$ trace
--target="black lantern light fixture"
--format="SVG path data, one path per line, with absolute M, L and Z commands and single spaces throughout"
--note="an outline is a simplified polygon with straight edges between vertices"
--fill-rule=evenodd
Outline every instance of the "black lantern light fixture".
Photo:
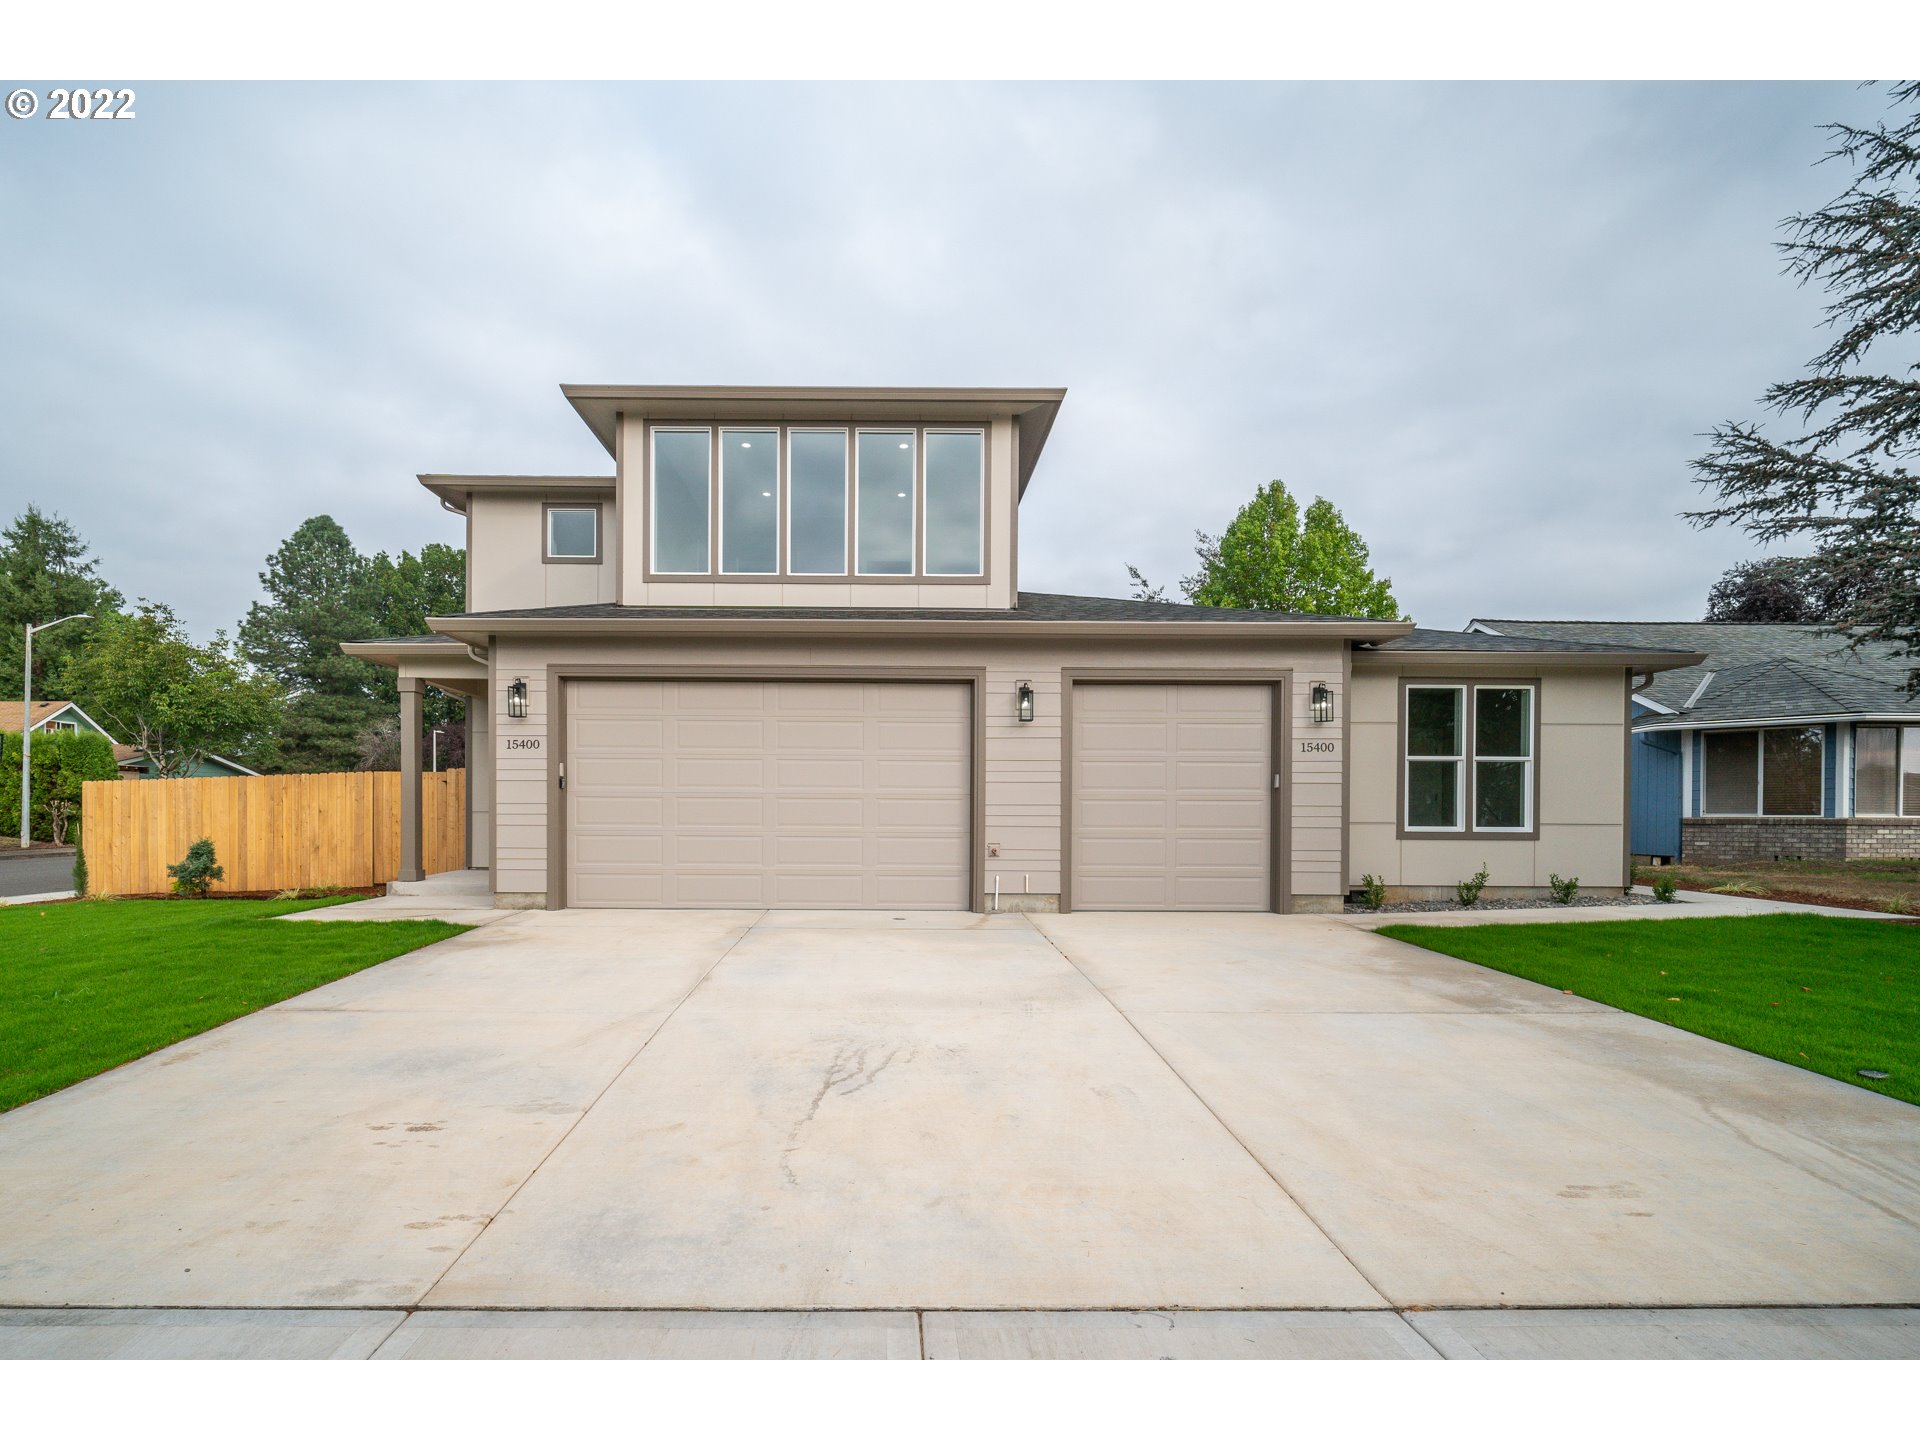
M 1330 686 L 1323 682 L 1315 682 L 1310 689 L 1310 713 L 1314 724 L 1330 723 L 1334 717 L 1334 704 L 1333 693 Z
M 1019 721 L 1025 723 L 1033 721 L 1035 717 L 1035 698 L 1033 689 L 1029 681 L 1023 680 L 1017 686 L 1017 712 Z
M 529 714 L 528 687 L 524 678 L 515 678 L 508 687 L 508 715 L 516 719 L 525 719 Z

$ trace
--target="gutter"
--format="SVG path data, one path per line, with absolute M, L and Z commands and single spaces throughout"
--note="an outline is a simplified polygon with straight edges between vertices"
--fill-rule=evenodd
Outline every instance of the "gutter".
M 471 643 L 495 636 L 648 637 L 679 634 L 785 636 L 902 636 L 914 638 L 1023 637 L 1221 639 L 1306 639 L 1345 642 L 1399 638 L 1414 628 L 1401 622 L 1308 623 L 1294 622 L 943 620 L 902 619 L 788 619 L 761 615 L 741 618 L 719 615 L 682 617 L 498 618 L 429 617 L 427 623 L 436 633 Z

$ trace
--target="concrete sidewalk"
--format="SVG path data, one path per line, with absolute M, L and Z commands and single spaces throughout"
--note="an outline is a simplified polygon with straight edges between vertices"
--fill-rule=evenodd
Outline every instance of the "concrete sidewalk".
M 1372 930 L 1388 925 L 1476 926 L 1490 924 L 1571 923 L 1635 920 L 1660 920 L 1780 914 L 1802 914 L 1914 924 L 1916 919 L 1878 912 L 1681 889 L 1672 904 L 1551 906 L 1523 909 L 1350 914 L 1335 917 L 1358 928 Z M 1650 888 L 1636 885 L 1633 894 L 1650 897 Z
M 881 1312 L 249 1310 L 0 1310 L 0 1359 L 300 1359 L 477 1360 L 530 1359 L 821 1360 L 1518 1359 L 1853 1359 L 1920 1359 L 1920 1309 L 1711 1310 L 1269 1311 Z

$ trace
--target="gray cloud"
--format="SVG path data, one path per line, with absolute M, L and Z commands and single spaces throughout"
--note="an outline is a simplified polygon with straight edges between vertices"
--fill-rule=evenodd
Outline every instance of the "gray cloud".
M 0 122 L 0 483 L 8 516 L 32 499 L 74 519 L 124 591 L 170 600 L 202 635 L 243 615 L 265 556 L 309 513 L 332 512 L 365 548 L 410 548 L 460 533 L 410 477 L 419 470 L 588 471 L 611 463 L 557 395 L 558 382 L 1065 384 L 1072 391 L 1024 509 L 1022 582 L 1030 588 L 1123 594 L 1125 561 L 1169 581 L 1188 569 L 1194 528 L 1218 529 L 1259 483 L 1274 477 L 1340 505 L 1421 621 L 1452 627 L 1474 614 L 1692 618 L 1713 578 L 1752 547 L 1738 532 L 1693 532 L 1675 514 L 1695 502 L 1686 467 L 1707 425 L 1737 415 L 1817 348 L 1818 299 L 1783 280 L 1771 245 L 1779 218 L 1837 192 L 1844 175 L 1814 165 L 1824 120 L 1877 116 L 1885 97 L 1849 85 L 858 86 L 146 86 L 133 123 Z

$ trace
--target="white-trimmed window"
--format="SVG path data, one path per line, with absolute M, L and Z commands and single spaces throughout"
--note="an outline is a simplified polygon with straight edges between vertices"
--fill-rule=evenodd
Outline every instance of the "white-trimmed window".
M 1823 814 L 1824 790 L 1824 730 L 1818 726 L 1796 726 L 1753 730 L 1705 730 L 1702 735 L 1702 814 L 1708 816 L 1768 816 L 1811 817 Z
M 1920 817 L 1920 726 L 1858 725 L 1854 732 L 1854 813 L 1859 816 Z
M 724 575 L 776 575 L 779 570 L 779 432 L 775 429 L 722 428 L 720 432 L 720 471 L 719 536 L 720 572 Z
M 1533 687 L 1486 684 L 1474 686 L 1473 828 L 1478 832 L 1531 831 L 1533 827 L 1533 717 L 1534 695 Z
M 549 504 L 544 511 L 544 558 L 551 562 L 593 563 L 601 559 L 600 536 L 600 508 L 596 505 Z
M 1402 827 L 1409 834 L 1448 834 L 1529 835 L 1535 830 L 1536 686 L 1494 681 L 1409 683 L 1403 692 Z
M 812 429 L 795 427 L 788 431 L 788 498 L 787 549 L 789 573 L 799 576 L 841 576 L 847 574 L 848 488 L 848 432 L 843 428 Z
M 682 575 L 707 575 L 711 570 L 710 534 L 712 430 L 705 427 L 660 427 L 651 431 L 650 568 L 655 574 Z
M 1466 724 L 1465 720 L 1466 686 L 1454 685 L 1408 685 L 1405 690 L 1404 737 L 1404 827 L 1409 831 L 1448 832 L 1462 830 Z
M 915 501 L 916 479 L 915 432 L 905 429 L 862 429 L 856 433 L 855 488 L 855 570 L 859 576 L 907 576 L 915 573 Z
M 925 433 L 925 493 L 922 542 L 925 574 L 932 576 L 978 576 L 984 572 L 985 434 L 979 430 L 928 429 Z

